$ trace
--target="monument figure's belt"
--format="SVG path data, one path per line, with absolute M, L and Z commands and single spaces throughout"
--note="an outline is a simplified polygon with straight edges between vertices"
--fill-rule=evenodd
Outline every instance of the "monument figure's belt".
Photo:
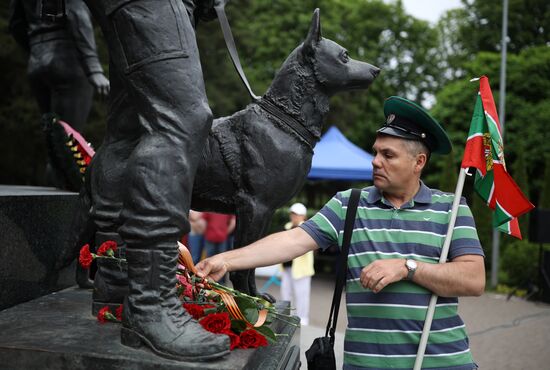
M 315 145 L 319 141 L 319 137 L 310 132 L 302 123 L 282 110 L 272 102 L 267 99 L 263 98 L 256 103 L 267 112 L 277 118 L 286 125 L 300 137 L 305 141 L 312 151 Z

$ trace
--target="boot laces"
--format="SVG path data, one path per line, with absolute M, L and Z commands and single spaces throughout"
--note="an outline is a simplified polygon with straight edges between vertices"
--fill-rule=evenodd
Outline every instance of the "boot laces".
M 181 302 L 177 296 L 176 280 L 175 278 L 177 270 L 177 254 L 173 257 L 166 254 L 162 253 L 164 261 L 163 265 L 160 266 L 161 272 L 160 277 L 163 282 L 160 286 L 161 306 L 167 309 L 167 313 L 178 328 L 184 326 L 191 318 L 191 316 L 187 314 Z

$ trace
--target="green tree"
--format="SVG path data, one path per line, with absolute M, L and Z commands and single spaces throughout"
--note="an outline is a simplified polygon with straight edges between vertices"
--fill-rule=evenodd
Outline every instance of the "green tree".
M 540 208 L 550 209 L 550 156 L 547 156 L 545 165 L 543 186 L 538 204 Z
M 493 231 L 492 222 L 492 212 L 483 199 L 472 191 L 464 192 L 464 195 L 467 195 L 468 202 L 471 206 L 472 213 L 473 213 L 479 238 L 485 254 L 485 261 L 486 265 L 489 265 L 491 261 L 492 249 L 492 235 Z
M 538 265 L 539 247 L 535 244 L 530 243 L 525 240 L 521 240 L 513 239 L 505 248 L 502 254 L 502 267 L 501 271 L 503 272 L 500 276 L 503 283 L 512 286 L 525 286 L 529 283 L 534 283 L 538 281 Z
M 510 173 L 513 178 L 522 191 L 526 194 L 530 194 L 530 188 L 528 178 L 527 169 L 527 165 L 523 148 L 520 147 L 516 152 L 516 157 L 512 167 L 508 169 Z M 525 214 L 518 219 L 521 232 L 524 237 L 528 236 L 529 214 Z
M 527 195 L 535 204 L 543 187 L 543 178 L 546 156 L 550 154 L 550 147 L 545 144 L 550 138 L 550 133 L 545 128 L 550 112 L 550 48 L 543 46 L 528 48 L 516 55 L 510 54 L 508 60 L 507 101 L 504 142 L 508 168 L 514 168 L 514 163 L 520 152 L 525 158 L 526 181 L 530 186 Z M 449 133 L 454 147 L 454 154 L 457 161 L 461 160 L 478 87 L 478 83 L 471 83 L 466 79 L 460 79 L 448 84 L 436 95 L 437 103 L 432 112 L 444 125 Z M 468 78 L 484 74 L 489 76 L 495 100 L 498 104 L 500 54 L 496 53 L 484 53 L 477 54 L 474 60 L 465 64 L 464 69 Z M 433 157 L 437 161 L 444 160 Z
M 439 176 L 439 189 L 443 191 L 448 192 L 454 193 L 456 189 L 456 186 L 458 178 L 457 174 L 459 170 L 459 166 L 455 163 L 455 159 L 453 155 L 449 153 L 443 160 L 439 162 L 443 167 L 436 172 Z
M 481 51 L 500 51 L 502 19 L 502 0 L 462 0 L 465 10 L 460 16 L 465 15 L 467 22 L 460 22 L 459 33 L 459 39 L 465 49 L 475 53 Z M 508 32 L 509 40 L 507 48 L 510 53 L 517 53 L 526 48 L 541 45 L 546 45 L 550 37 L 550 3 L 546 0 L 509 0 L 508 19 Z

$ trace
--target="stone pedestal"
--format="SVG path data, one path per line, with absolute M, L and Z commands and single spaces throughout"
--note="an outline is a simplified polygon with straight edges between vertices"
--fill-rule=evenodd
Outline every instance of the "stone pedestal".
M 276 344 L 257 349 L 235 350 L 229 355 L 219 360 L 208 362 L 179 362 L 162 358 L 145 349 L 136 350 L 120 344 L 120 324 L 108 323 L 101 325 L 91 313 L 91 291 L 70 287 L 75 285 L 75 263 L 62 269 L 69 255 L 75 254 L 67 240 L 78 205 L 78 194 L 49 188 L 0 186 L 0 369 L 19 370 L 35 369 L 152 370 L 199 369 L 203 370 L 272 369 L 293 370 L 299 368 L 299 328 L 281 321 L 276 321 L 270 325 L 276 333 L 283 334 Z M 279 304 L 278 310 L 288 310 L 288 304 Z
M 68 253 L 67 248 L 74 248 L 66 243 L 78 202 L 78 194 L 50 188 L 0 185 L 0 310 L 75 284 L 75 267 L 61 269 L 61 261 Z
M 241 369 L 278 369 L 293 370 L 299 368 L 299 327 L 277 320 L 270 326 L 277 333 L 283 334 L 275 344 L 257 349 L 238 349 L 221 359 L 208 362 L 181 362 L 169 360 L 158 356 L 146 349 L 133 349 L 120 344 L 120 324 L 112 323 L 101 324 L 90 314 L 91 302 L 91 291 L 75 288 L 70 288 L 18 305 L 0 312 L 0 369 L 20 370 L 35 369 L 45 369 L 144 370 L 161 369 L 165 370 L 188 369 L 236 370 Z M 280 304 L 279 309 L 283 310 L 289 306 Z

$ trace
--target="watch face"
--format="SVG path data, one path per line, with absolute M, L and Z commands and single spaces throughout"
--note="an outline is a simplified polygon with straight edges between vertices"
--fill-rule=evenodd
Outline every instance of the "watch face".
M 408 269 L 413 270 L 417 268 L 417 263 L 413 260 L 407 260 L 406 263 L 406 265 Z

